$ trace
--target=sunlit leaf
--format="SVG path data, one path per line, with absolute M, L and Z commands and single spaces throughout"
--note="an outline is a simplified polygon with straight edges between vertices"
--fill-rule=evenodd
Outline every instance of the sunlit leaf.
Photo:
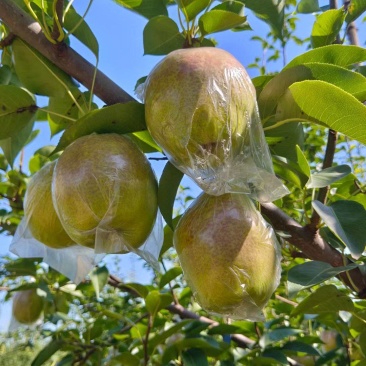
M 91 272 L 90 272 L 89 276 L 94 288 L 96 295 L 97 298 L 99 298 L 100 292 L 108 282 L 109 272 L 106 266 L 101 266 L 103 267 L 97 267 Z
M 356 19 L 366 11 L 366 0 L 352 0 L 348 6 L 347 10 L 348 10 L 346 17 L 346 22 L 349 23 L 355 20 Z
M 201 12 L 209 6 L 211 2 L 210 0 L 177 0 L 177 3 L 179 7 L 185 15 L 188 21 L 192 20 L 193 19 Z
M 163 274 L 160 280 L 159 287 L 160 288 L 162 289 L 164 286 L 174 279 L 179 276 L 183 273 L 181 267 L 174 267 L 170 269 L 165 273 Z
M 315 173 L 310 176 L 310 179 L 306 186 L 309 188 L 320 188 L 328 186 L 337 181 L 341 179 L 351 173 L 351 168 L 347 165 L 340 165 L 328 168 L 327 168 Z
M 319 6 L 319 1 L 317 0 L 300 0 L 297 5 L 296 11 L 299 13 L 307 14 L 321 11 L 320 7 Z
M 149 19 L 159 15 L 168 15 L 167 9 L 163 0 L 114 0 L 119 4 Z

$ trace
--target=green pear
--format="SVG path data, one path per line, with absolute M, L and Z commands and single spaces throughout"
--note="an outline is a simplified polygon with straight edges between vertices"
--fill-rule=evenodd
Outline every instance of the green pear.
M 27 218 L 28 227 L 34 238 L 46 245 L 52 248 L 64 248 L 75 244 L 65 231 L 53 206 L 51 186 L 52 186 L 52 179 L 54 168 L 56 162 L 54 161 L 42 167 L 31 179 L 28 185 L 25 197 L 24 208 L 25 217 Z
M 152 136 L 177 167 L 207 169 L 216 168 L 238 154 L 242 149 L 248 130 L 252 114 L 256 107 L 255 89 L 244 67 L 230 54 L 223 50 L 211 47 L 203 47 L 177 50 L 170 53 L 152 70 L 146 82 L 145 93 L 145 114 L 147 126 Z
M 31 324 L 37 321 L 40 317 L 43 310 L 43 298 L 38 295 L 36 289 L 30 289 L 28 290 L 20 291 L 15 294 L 13 298 L 12 311 L 14 317 L 19 323 L 26 324 Z
M 59 158 L 55 168 L 52 187 L 54 204 L 61 220 L 70 237 L 78 244 L 96 249 L 100 252 L 108 251 L 111 244 L 115 243 L 113 248 L 121 247 L 121 251 L 127 251 L 126 247 L 131 247 L 136 249 L 142 245 L 151 232 L 155 222 L 157 213 L 157 182 L 149 162 L 136 145 L 129 138 L 116 134 L 94 134 L 79 138 L 65 149 Z
M 250 319 L 254 321 L 263 320 L 262 309 L 267 302 L 278 285 L 280 277 L 280 252 L 273 231 L 255 208 L 253 203 L 246 195 L 238 194 L 226 194 L 219 196 L 212 196 L 202 193 L 193 203 L 184 214 L 177 225 L 174 235 L 174 243 L 185 277 L 197 300 L 203 308 L 210 312 L 224 315 L 234 318 Z

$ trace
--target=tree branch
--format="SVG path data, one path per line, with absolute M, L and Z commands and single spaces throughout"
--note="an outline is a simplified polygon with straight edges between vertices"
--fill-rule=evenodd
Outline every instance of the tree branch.
M 0 19 L 8 26 L 11 31 L 37 50 L 57 66 L 89 89 L 91 89 L 95 67 L 72 49 L 64 43 L 53 44 L 49 42 L 42 32 L 40 25 L 31 17 L 21 9 L 11 0 L 0 0 Z M 100 71 L 98 71 L 96 77 L 94 88 L 94 93 L 107 104 L 123 103 L 136 100 Z

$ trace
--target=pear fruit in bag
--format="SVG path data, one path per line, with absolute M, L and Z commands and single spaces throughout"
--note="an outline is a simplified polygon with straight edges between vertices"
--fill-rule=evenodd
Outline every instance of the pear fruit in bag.
M 241 152 L 253 111 L 256 107 L 255 89 L 244 67 L 230 54 L 223 50 L 211 47 L 203 47 L 177 50 L 170 53 L 152 70 L 145 84 L 145 114 L 147 126 L 152 136 L 177 167 L 183 169 L 214 169 Z
M 247 319 L 255 321 L 263 320 L 262 310 L 279 283 L 280 275 L 280 260 L 281 256 L 273 230 L 264 220 L 248 196 L 240 194 L 227 194 L 219 196 L 212 196 L 202 193 L 193 203 L 184 214 L 177 225 L 174 235 L 174 242 L 185 277 L 197 300 L 206 311 L 235 318 Z
M 157 216 L 157 182 L 149 162 L 139 148 L 129 138 L 116 134 L 94 134 L 79 138 L 66 148 L 57 162 L 53 179 L 53 200 L 61 221 L 71 238 L 78 244 L 93 248 L 98 252 L 109 252 L 108 246 L 114 243 L 113 252 L 126 251 L 130 248 L 136 249 L 142 245 L 148 237 L 152 230 Z
M 54 248 L 64 248 L 75 244 L 66 232 L 61 223 L 53 205 L 51 188 L 52 184 L 52 178 L 56 161 L 54 161 L 42 167 L 31 179 L 27 187 L 24 205 L 24 212 L 29 230 L 34 238 L 49 247 Z
M 43 299 L 37 293 L 37 289 L 30 289 L 28 290 L 20 291 L 15 294 L 13 298 L 12 311 L 13 316 L 19 323 L 24 324 L 31 324 L 37 321 L 40 317 L 43 310 Z

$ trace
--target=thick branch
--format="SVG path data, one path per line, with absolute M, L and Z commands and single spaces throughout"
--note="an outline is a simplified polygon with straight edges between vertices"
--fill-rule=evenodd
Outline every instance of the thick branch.
M 318 231 L 309 226 L 304 227 L 287 215 L 275 205 L 270 203 L 262 204 L 262 213 L 268 217 L 272 224 L 275 230 L 283 231 L 290 235 L 286 240 L 301 250 L 309 259 L 321 261 L 328 263 L 334 267 L 339 267 L 345 265 L 343 255 L 332 247 L 319 235 Z M 352 281 L 350 281 L 346 273 L 344 272 L 339 275 L 340 278 L 345 284 L 356 292 L 360 298 L 366 298 L 366 279 L 358 267 L 348 272 L 348 274 Z M 347 259 L 346 262 L 350 263 Z
M 55 45 L 48 41 L 42 32 L 39 24 L 32 18 L 18 7 L 12 0 L 0 0 L 0 18 L 9 28 L 13 33 L 21 38 L 37 50 L 61 69 L 81 83 L 90 90 L 91 88 L 95 67 L 72 49 L 63 43 Z M 106 76 L 98 70 L 93 93 L 107 104 L 122 103 L 135 100 L 132 97 Z

